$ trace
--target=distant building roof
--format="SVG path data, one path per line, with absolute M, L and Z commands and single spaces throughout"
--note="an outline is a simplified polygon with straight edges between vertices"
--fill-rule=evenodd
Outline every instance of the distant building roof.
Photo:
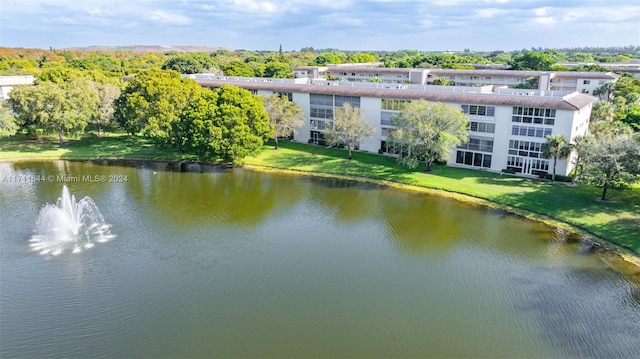
M 563 96 L 554 95 L 550 90 L 543 93 L 532 91 L 524 91 L 518 92 L 510 88 L 511 92 L 503 91 L 485 93 L 475 92 L 465 92 L 463 87 L 457 92 L 452 87 L 450 92 L 443 87 L 443 91 L 420 90 L 414 87 L 397 88 L 366 86 L 355 86 L 351 83 L 340 84 L 335 82 L 308 84 L 295 83 L 291 80 L 287 81 L 272 81 L 276 79 L 226 78 L 217 78 L 213 77 L 196 79 L 192 78 L 203 86 L 218 88 L 225 85 L 231 85 L 247 89 L 280 92 L 292 92 L 316 94 L 326 94 L 367 97 L 403 99 L 423 99 L 436 102 L 470 103 L 477 104 L 538 107 L 568 110 L 578 110 L 596 101 L 595 97 L 575 92 L 570 94 L 562 93 Z

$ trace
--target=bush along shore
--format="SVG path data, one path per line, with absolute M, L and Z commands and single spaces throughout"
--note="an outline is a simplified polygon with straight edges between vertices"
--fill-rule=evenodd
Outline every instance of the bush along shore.
M 257 170 L 274 170 L 378 182 L 386 185 L 428 192 L 498 208 L 574 232 L 583 237 L 593 239 L 596 247 L 615 251 L 640 268 L 640 184 L 635 185 L 624 191 L 610 193 L 610 201 L 599 201 L 601 190 L 593 186 L 519 177 L 507 174 L 437 165 L 428 173 L 404 167 L 396 163 L 395 158 L 362 152 L 353 152 L 353 159 L 347 160 L 347 150 L 282 141 L 278 150 L 274 150 L 272 144 L 265 145 L 258 155 L 244 159 L 245 168 Z M 159 149 L 144 139 L 137 137 L 130 138 L 123 134 L 109 134 L 103 137 L 92 137 L 76 140 L 70 140 L 60 147 L 55 140 L 32 141 L 20 136 L 0 139 L 0 161 L 36 159 L 65 159 L 72 160 L 119 159 L 175 161 L 198 161 L 197 157 L 177 152 L 172 149 Z

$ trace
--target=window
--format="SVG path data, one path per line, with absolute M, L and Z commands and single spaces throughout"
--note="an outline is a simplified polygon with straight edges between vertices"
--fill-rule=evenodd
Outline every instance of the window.
M 514 140 L 510 140 L 508 154 L 511 155 L 515 155 L 523 157 L 542 158 L 542 143 L 538 142 L 526 141 Z
M 393 115 L 397 113 L 397 112 L 386 111 L 382 111 L 381 114 L 381 125 L 384 125 L 388 126 L 392 125 L 392 123 L 391 119 Z
M 496 125 L 495 123 L 483 122 L 473 121 L 469 121 L 469 131 L 478 132 L 491 133 L 495 133 L 496 131 Z
M 482 116 L 494 117 L 495 115 L 495 107 L 491 106 L 474 105 L 462 104 L 461 107 L 464 113 L 471 115 Z
M 513 125 L 511 134 L 517 136 L 523 136 L 532 137 L 545 138 L 553 133 L 551 128 L 529 126 Z
M 520 157 L 512 156 L 508 156 L 507 164 L 507 168 L 513 170 L 518 173 L 524 173 L 536 175 L 543 175 L 547 173 L 549 168 L 549 161 L 541 159 L 527 159 Z
M 383 110 L 402 111 L 409 102 L 410 104 L 410 100 L 390 99 L 382 99 L 381 104 L 381 109 Z
M 584 79 L 583 84 L 587 85 L 590 84 L 590 80 L 585 80 Z
M 467 143 L 462 144 L 458 146 L 458 149 L 466 149 L 475 151 L 488 152 L 493 152 L 493 148 L 494 142 L 492 138 L 482 137 L 475 137 L 471 136 Z
M 456 154 L 456 164 L 462 164 L 470 166 L 479 167 L 490 168 L 491 166 L 492 155 L 488 154 L 474 152 L 468 151 L 464 151 L 458 150 Z
M 290 92 L 274 92 L 274 94 L 278 94 L 281 97 L 286 98 L 290 101 L 293 101 L 292 97 L 292 93 Z
M 535 108 L 523 107 L 513 107 L 512 118 L 512 122 L 532 123 L 536 124 L 555 125 L 555 120 L 556 110 L 554 109 Z

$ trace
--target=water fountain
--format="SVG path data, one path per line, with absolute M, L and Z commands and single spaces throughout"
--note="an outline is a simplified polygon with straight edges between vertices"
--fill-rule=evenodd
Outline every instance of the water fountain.
M 30 245 L 32 249 L 44 255 L 59 255 L 69 248 L 74 253 L 93 247 L 95 242 L 105 242 L 115 237 L 110 231 L 110 225 L 106 224 L 95 202 L 89 197 L 85 197 L 76 203 L 75 195 L 71 195 L 65 184 L 55 206 L 54 204 L 47 204 L 42 208 L 39 214 L 33 236 L 30 240 Z

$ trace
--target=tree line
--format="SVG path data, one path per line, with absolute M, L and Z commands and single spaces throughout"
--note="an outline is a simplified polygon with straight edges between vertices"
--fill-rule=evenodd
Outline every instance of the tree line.
M 286 77 L 293 76 L 292 69 L 305 65 L 319 65 L 349 63 L 380 62 L 385 67 L 416 68 L 469 68 L 470 64 L 501 64 L 516 70 L 574 71 L 604 71 L 602 67 L 590 65 L 570 69 L 558 64 L 564 62 L 598 63 L 615 62 L 629 62 L 640 57 L 640 47 L 635 46 L 612 48 L 542 49 L 507 51 L 473 51 L 466 49 L 460 52 L 429 52 L 413 50 L 357 52 L 334 49 L 323 49 L 303 48 L 298 51 L 282 51 L 282 46 L 276 51 L 227 50 L 220 49 L 209 53 L 168 51 L 162 52 L 63 50 L 49 49 L 0 48 L 0 75 L 11 75 L 34 74 L 42 70 L 60 67 L 82 70 L 100 70 L 116 76 L 120 76 L 148 69 L 171 69 L 184 74 L 189 73 L 208 72 L 212 73 L 221 72 L 231 76 Z

